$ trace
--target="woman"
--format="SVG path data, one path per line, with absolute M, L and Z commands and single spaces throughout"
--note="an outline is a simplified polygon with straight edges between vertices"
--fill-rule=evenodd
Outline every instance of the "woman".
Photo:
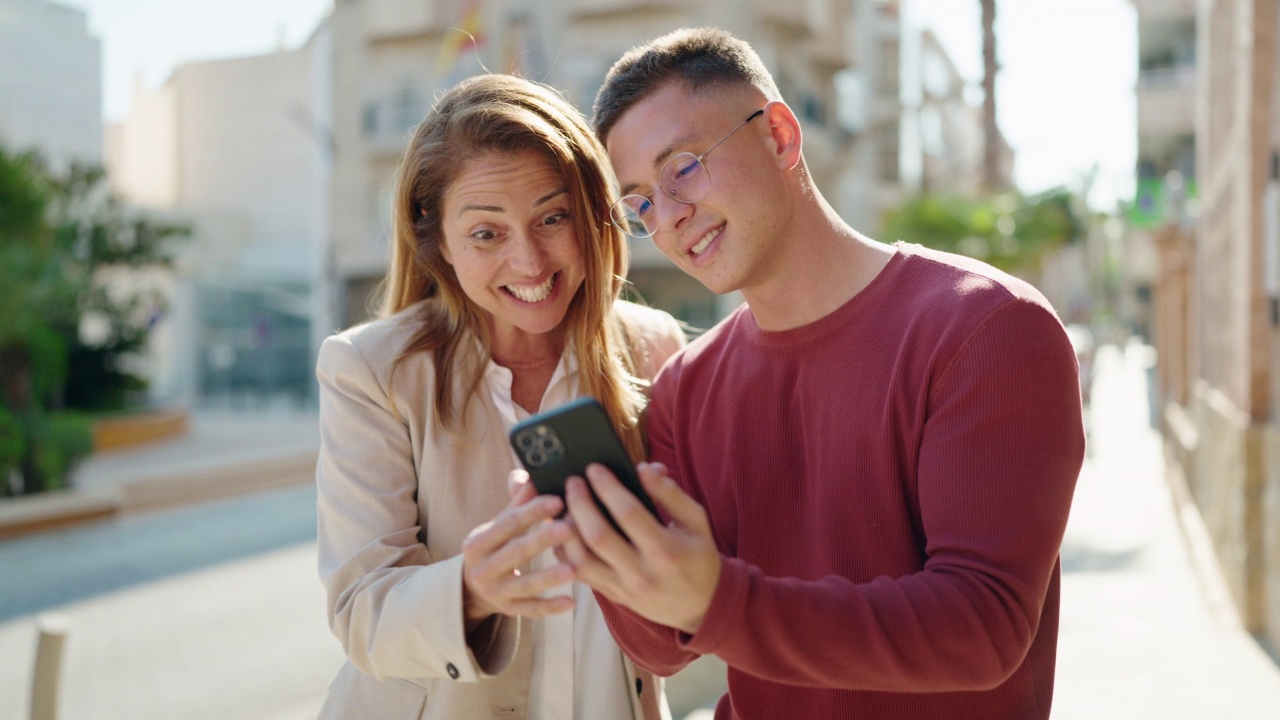
M 644 456 L 640 419 L 647 380 L 684 339 L 671 316 L 617 300 L 628 264 L 624 236 L 608 222 L 615 184 L 604 151 L 577 111 L 551 89 L 516 77 L 487 75 L 467 80 L 446 94 L 417 129 L 399 167 L 393 212 L 393 248 L 382 318 L 327 339 L 319 354 L 322 445 L 318 467 L 319 571 L 327 592 L 330 623 L 350 659 L 332 684 L 322 717 L 659 719 L 664 702 L 656 679 L 633 666 L 613 643 L 589 588 L 566 582 L 573 572 L 552 554 L 569 530 L 551 519 L 563 509 L 559 498 L 537 497 L 527 485 L 508 497 L 507 475 L 516 464 L 505 435 L 515 421 L 585 394 L 600 400 L 634 460 Z

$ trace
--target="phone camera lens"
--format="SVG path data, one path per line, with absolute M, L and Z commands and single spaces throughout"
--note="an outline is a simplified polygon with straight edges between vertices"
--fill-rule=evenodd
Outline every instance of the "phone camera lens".
M 534 452 L 529 455 L 529 460 L 532 465 L 538 466 L 542 464 L 544 460 L 542 454 L 538 452 Z

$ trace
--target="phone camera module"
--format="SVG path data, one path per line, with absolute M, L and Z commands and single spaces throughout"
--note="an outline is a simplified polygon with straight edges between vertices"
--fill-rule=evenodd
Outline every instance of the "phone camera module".
M 561 442 L 552 429 L 544 425 L 537 425 L 516 435 L 516 443 L 530 467 L 542 467 L 563 457 L 563 450 Z

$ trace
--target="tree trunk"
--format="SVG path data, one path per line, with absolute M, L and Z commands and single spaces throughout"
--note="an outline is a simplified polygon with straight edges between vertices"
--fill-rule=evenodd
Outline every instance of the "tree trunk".
M 993 191 L 1002 189 L 1005 183 L 1001 170 L 1001 140 L 996 118 L 995 81 L 999 68 L 996 52 L 995 21 L 996 8 L 994 0 L 980 0 L 982 13 L 983 39 L 983 83 L 984 97 L 982 110 L 984 141 L 983 176 L 984 190 Z

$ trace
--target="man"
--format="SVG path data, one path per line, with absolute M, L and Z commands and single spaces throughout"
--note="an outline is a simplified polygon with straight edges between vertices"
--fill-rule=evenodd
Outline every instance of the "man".
M 751 47 L 721 30 L 679 30 L 628 53 L 611 69 L 596 99 L 594 124 L 609 153 L 625 196 L 611 214 L 634 235 L 648 235 L 679 266 L 718 294 L 740 290 L 747 303 L 672 359 L 654 384 L 649 421 L 652 463 L 641 467 L 643 484 L 670 520 L 659 524 L 601 466 L 590 467 L 587 479 L 633 541 L 615 533 L 594 506 L 582 479 L 570 480 L 567 500 L 577 534 L 560 552 L 599 594 L 614 635 L 639 665 L 668 676 L 702 653 L 716 654 L 729 664 L 729 693 L 719 703 L 715 718 L 954 718 L 1023 720 L 1049 717 L 1058 626 L 1060 545 L 1085 448 L 1076 361 L 1062 324 L 1033 287 L 977 261 L 906 244 L 886 245 L 862 236 L 835 214 L 807 173 L 799 124 Z

